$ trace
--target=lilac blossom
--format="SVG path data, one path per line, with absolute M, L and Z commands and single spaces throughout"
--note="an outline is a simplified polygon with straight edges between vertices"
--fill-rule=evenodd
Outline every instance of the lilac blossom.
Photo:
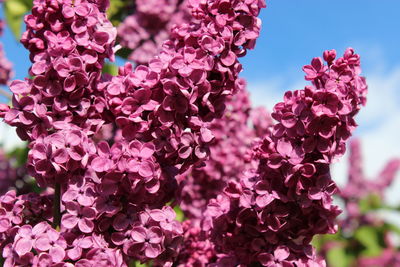
M 87 0 L 74 1 L 34 0 L 32 13 L 24 17 L 27 28 L 20 41 L 29 50 L 32 63 L 29 73 L 34 78 L 11 82 L 10 88 L 13 93 L 13 107 L 1 107 L 1 115 L 8 124 L 15 126 L 19 137 L 29 142 L 28 170 L 41 187 L 48 187 L 47 192 L 25 200 L 26 194 L 18 197 L 10 193 L 0 206 L 1 216 L 6 218 L 2 224 L 4 232 L 4 257 L 8 264 L 48 265 L 57 260 L 64 266 L 94 266 L 100 264 L 107 266 L 126 266 L 130 261 L 152 262 L 157 266 L 171 266 L 178 255 L 183 239 L 183 229 L 168 204 L 172 201 L 179 186 L 176 177 L 193 167 L 202 165 L 209 155 L 209 145 L 214 138 L 208 127 L 210 122 L 223 114 L 226 100 L 243 85 L 238 75 L 242 68 L 238 60 L 248 49 L 252 49 L 259 34 L 261 22 L 257 17 L 261 8 L 265 7 L 264 1 L 190 1 L 186 8 L 196 18 L 188 24 L 171 25 L 168 39 L 160 49 L 159 54 L 150 60 L 148 66 L 133 67 L 130 63 L 120 68 L 117 76 L 112 77 L 101 73 L 105 60 L 113 60 L 116 31 L 108 20 L 105 12 L 109 1 Z M 19 239 L 15 230 L 49 222 L 59 231 L 59 235 L 52 232 L 51 238 L 44 240 L 40 237 L 41 250 L 14 251 Z M 97 139 L 104 125 L 115 126 L 115 138 L 108 143 Z M 172 104 L 177 97 L 184 103 L 183 109 Z M 202 40 L 202 36 L 214 36 L 216 41 Z M 161 146 L 158 139 L 160 135 L 165 137 Z M 18 207 L 22 210 L 21 215 L 14 213 Z M 87 237 L 91 238 L 92 246 L 88 247 Z M 36 234 L 30 241 L 35 247 Z M 13 203 L 19 201 L 23 201 L 22 207 Z M 47 212 L 54 206 L 55 213 Z M 70 250 L 77 245 L 77 250 Z
M 317 234 L 333 233 L 337 230 L 333 220 L 341 212 L 332 203 L 332 195 L 338 190 L 329 175 L 329 164 L 344 154 L 346 141 L 356 126 L 353 118 L 364 103 L 367 90 L 364 78 L 360 77 L 359 56 L 351 49 L 347 49 L 343 57 L 329 61 L 326 66 L 321 66 L 322 59 L 313 59 L 312 64 L 305 67 L 306 79 L 312 81 L 312 86 L 306 86 L 304 90 L 290 91 L 285 93 L 283 102 L 276 104 L 271 115 L 278 123 L 273 126 L 273 130 L 259 143 L 255 145 L 253 156 L 259 160 L 258 169 L 248 172 L 238 181 L 232 181 L 222 194 L 210 201 L 206 213 L 210 219 L 204 218 L 203 229 L 217 246 L 216 251 L 220 256 L 216 263 L 221 265 L 225 261 L 235 264 L 242 264 L 246 265 L 258 262 L 265 266 L 276 264 L 303 265 L 321 262 L 310 244 L 312 237 Z M 329 101 L 323 102 L 324 107 L 312 108 L 321 105 L 319 92 L 328 92 L 337 95 L 336 107 Z M 332 87 L 331 81 L 337 78 L 330 75 L 331 71 L 347 76 Z M 256 201 L 259 193 L 271 195 L 265 201 Z M 262 190 L 257 192 L 256 187 L 261 181 L 266 183 Z M 277 253 L 283 246 L 288 254 Z

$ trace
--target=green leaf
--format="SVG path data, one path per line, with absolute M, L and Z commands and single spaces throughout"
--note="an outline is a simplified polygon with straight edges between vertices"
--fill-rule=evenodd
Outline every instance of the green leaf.
M 343 241 L 343 237 L 341 235 L 340 231 L 336 232 L 338 233 L 333 234 L 315 235 L 311 243 L 314 247 L 318 250 L 322 249 L 323 245 L 326 243 L 334 241 L 335 242 L 341 242 Z
M 379 232 L 378 234 L 379 229 L 375 229 L 374 227 L 368 226 L 363 226 L 359 228 L 358 228 L 354 234 L 354 238 L 366 248 L 363 252 L 362 250 L 362 255 L 369 256 L 378 256 L 380 253 L 382 249 L 380 245 Z
M 122 58 L 127 59 L 132 52 L 133 51 L 127 48 L 124 47 L 120 49 L 116 52 L 116 55 Z
M 115 64 L 107 63 L 106 63 L 103 68 L 102 72 L 105 73 L 107 73 L 113 76 L 119 75 L 118 74 L 118 68 Z
M 345 267 L 349 266 L 349 259 L 347 255 L 344 247 L 334 247 L 327 252 L 327 260 L 329 264 L 328 265 L 332 267 Z
M 107 14 L 109 19 L 112 23 L 114 26 L 118 26 L 127 16 L 134 13 L 135 0 L 111 0 L 109 9 L 107 10 Z
M 183 211 L 180 208 L 179 206 L 175 206 L 174 208 L 174 212 L 175 211 L 177 215 L 176 216 L 176 220 L 180 222 L 182 222 L 186 219 L 185 218 Z
M 10 158 L 15 159 L 15 166 L 13 167 L 20 167 L 24 165 L 27 161 L 27 159 L 29 150 L 26 146 L 24 147 L 20 147 L 16 148 L 12 151 L 7 154 L 7 157 Z
M 359 201 L 360 212 L 364 214 L 372 210 L 376 210 L 380 208 L 382 206 L 382 202 L 380 197 L 379 196 L 375 194 L 371 194 L 364 198 Z
M 4 6 L 5 16 L 8 24 L 16 39 L 19 40 L 21 35 L 21 28 L 23 20 L 24 15 L 31 10 L 32 6 L 32 0 L 7 0 L 9 1 L 5 1 Z
M 385 223 L 385 229 L 386 229 L 400 236 L 400 228 L 398 226 L 391 224 L 387 223 L 386 225 Z

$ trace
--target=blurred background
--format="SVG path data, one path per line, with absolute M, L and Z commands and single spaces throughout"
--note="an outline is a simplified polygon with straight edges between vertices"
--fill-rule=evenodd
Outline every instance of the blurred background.
M 363 168 L 367 178 L 375 178 L 389 160 L 400 156 L 400 50 L 400 36 L 397 31 L 400 27 L 400 1 L 394 0 L 377 1 L 369 0 L 342 0 L 332 1 L 310 0 L 301 1 L 285 0 L 267 0 L 268 7 L 261 15 L 263 29 L 255 50 L 250 52 L 242 61 L 244 68 L 242 77 L 246 77 L 254 106 L 264 105 L 271 111 L 274 104 L 282 100 L 283 93 L 288 90 L 300 89 L 306 85 L 301 67 L 310 62 L 313 57 L 322 56 L 322 51 L 335 48 L 340 56 L 347 47 L 353 47 L 357 53 L 361 55 L 363 75 L 367 77 L 369 88 L 368 103 L 358 116 L 359 127 L 354 135 L 361 140 L 361 148 L 363 160 Z M 15 79 L 22 79 L 27 76 L 27 71 L 30 65 L 28 53 L 16 39 L 9 27 L 6 27 L 3 35 L 0 40 L 4 45 L 7 58 L 14 64 Z M 0 123 L 0 142 L 6 150 L 11 150 L 16 146 L 21 145 L 13 130 Z M 342 187 L 346 184 L 348 173 L 348 152 L 345 157 L 333 166 L 332 175 L 335 181 Z M 385 191 L 385 203 L 390 206 L 400 206 L 400 174 Z M 400 217 L 393 211 L 373 214 L 400 227 Z M 0 95 L 0 102 L 4 104 L 8 100 Z M 116 64 L 121 65 L 124 60 L 119 58 Z M 347 262 L 336 266 L 347 266 Z M 4 19 L 2 7 L 0 13 Z

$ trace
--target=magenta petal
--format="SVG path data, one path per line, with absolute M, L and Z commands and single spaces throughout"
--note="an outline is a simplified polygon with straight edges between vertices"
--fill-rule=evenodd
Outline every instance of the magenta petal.
M 140 154 L 139 155 L 143 158 L 149 158 L 153 155 L 154 151 L 154 145 L 150 143 L 145 143 L 147 144 L 144 144 L 140 151 Z
M 63 5 L 63 8 L 62 13 L 65 18 L 71 18 L 75 15 L 75 11 L 74 8 L 68 5 Z
M 88 236 L 80 240 L 79 245 L 80 247 L 84 248 L 88 248 L 92 246 L 93 244 L 92 237 Z
M 11 92 L 12 92 L 16 94 L 26 94 L 30 93 L 30 87 L 26 81 L 16 80 L 12 82 L 11 81 L 10 88 Z
M 50 241 L 45 235 L 43 235 L 36 239 L 35 244 L 35 248 L 41 251 L 47 251 L 51 248 Z
M 125 214 L 121 214 L 120 212 L 115 218 L 113 222 L 113 226 L 115 230 L 119 231 L 123 231 L 124 230 L 129 226 L 129 222 Z
M 74 215 L 70 214 L 65 214 L 62 218 L 62 226 L 66 227 L 67 229 L 71 229 L 75 227 L 76 226 L 78 222 L 78 218 Z
M 67 251 L 67 253 L 68 257 L 72 260 L 77 260 L 81 257 L 82 253 L 82 249 L 80 247 L 76 246 L 71 249 Z
M 183 159 L 184 159 L 188 158 L 191 154 L 192 152 L 192 148 L 188 146 L 185 146 L 181 148 L 178 151 L 179 157 Z
M 59 246 L 55 246 L 55 247 L 50 248 L 49 253 L 51 256 L 53 260 L 53 262 L 57 263 L 62 261 L 65 257 L 65 250 Z
M 149 258 L 156 258 L 161 252 L 161 246 L 158 244 L 147 244 L 145 250 L 145 256 Z
M 53 156 L 54 162 L 56 162 L 58 164 L 63 164 L 67 162 L 69 158 L 68 151 L 67 153 L 66 149 L 58 149 L 54 152 Z
M 289 257 L 289 252 L 288 248 L 281 246 L 276 249 L 275 248 L 274 255 L 275 259 L 280 262 L 284 260 Z
M 103 158 L 99 157 L 97 157 L 91 162 L 91 166 L 94 171 L 98 172 L 102 172 L 106 170 L 107 160 Z
M 32 227 L 29 225 L 25 225 L 21 227 L 20 227 L 18 231 L 18 235 L 22 237 L 30 238 L 30 237 L 32 234 Z
M 75 8 L 75 12 L 80 16 L 84 17 L 88 15 L 90 11 L 89 6 L 85 4 L 81 4 Z
M 285 140 L 279 139 L 277 143 L 277 149 L 278 153 L 285 157 L 290 155 L 293 149 L 293 148 L 290 142 Z
M 263 208 L 264 207 L 271 203 L 275 198 L 272 194 L 266 194 L 258 196 L 256 198 L 256 203 L 259 207 Z
M 19 238 L 18 240 L 14 242 L 14 249 L 19 256 L 22 256 L 27 253 L 31 251 L 32 249 L 32 241 L 28 239 L 23 238 Z
M 154 220 L 159 222 L 167 220 L 166 219 L 166 217 L 163 211 L 159 209 L 154 209 L 149 212 L 151 218 Z
M 158 243 L 162 242 L 163 236 L 162 230 L 158 227 L 154 226 L 156 227 L 151 227 L 148 231 L 148 238 L 150 239 L 149 242 L 152 243 Z
M 139 173 L 142 177 L 150 177 L 154 175 L 154 166 L 152 162 L 148 161 L 145 161 L 140 164 Z
M 10 228 L 11 228 L 11 223 L 9 219 L 7 218 L 0 218 L 0 233 L 2 233 L 6 231 Z
M 226 66 L 232 66 L 236 61 L 236 54 L 234 52 L 230 51 L 227 51 L 229 52 L 223 54 L 222 56 L 221 54 L 221 62 Z
M 200 130 L 201 136 L 202 141 L 206 143 L 210 142 L 214 137 L 212 133 L 209 129 L 205 128 L 201 128 Z
M 208 149 L 203 147 L 197 146 L 195 149 L 195 155 L 200 159 L 202 159 L 206 157 L 207 155 L 207 153 Z
M 276 264 L 274 262 L 274 256 L 269 253 L 261 253 L 260 255 L 259 253 L 258 259 L 263 266 L 271 266 L 271 267 Z
M 92 208 L 88 207 L 84 207 L 82 210 L 82 213 L 85 218 L 90 219 L 94 219 L 96 215 L 96 211 Z
M 120 245 L 124 245 L 125 241 L 126 241 L 125 238 L 125 234 L 121 232 L 115 232 L 111 234 L 111 239 L 114 244 L 120 246 Z
M 74 76 L 70 76 L 64 80 L 64 88 L 66 92 L 72 92 L 76 87 L 76 81 Z
M 131 235 L 132 239 L 137 242 L 141 243 L 145 241 L 146 235 L 146 230 L 142 227 L 134 227 L 132 230 Z
M 94 223 L 92 221 L 85 218 L 78 220 L 78 226 L 80 230 L 84 233 L 91 233 L 93 231 L 94 227 Z
M 281 120 L 283 126 L 284 125 L 287 128 L 291 128 L 295 126 L 297 122 L 297 118 L 291 113 L 284 113 Z

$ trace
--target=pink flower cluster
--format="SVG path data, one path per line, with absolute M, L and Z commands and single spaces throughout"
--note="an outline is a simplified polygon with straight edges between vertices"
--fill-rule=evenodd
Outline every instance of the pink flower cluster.
M 2 104 L 0 114 L 7 123 L 17 128 L 18 135 L 29 142 L 28 169 L 40 186 L 54 188 L 54 192 L 47 191 L 40 195 L 17 195 L 11 191 L 2 197 L 0 206 L 1 236 L 0 241 L 6 266 L 24 265 L 39 266 L 126 266 L 133 260 L 144 262 L 152 261 L 154 266 L 171 266 L 178 255 L 184 237 L 182 225 L 175 220 L 176 214 L 168 204 L 173 198 L 178 185 L 176 176 L 195 166 L 200 166 L 208 156 L 213 136 L 208 127 L 211 121 L 222 116 L 228 96 L 239 90 L 242 83 L 238 76 L 241 66 L 237 59 L 245 54 L 247 49 L 253 48 L 259 33 L 261 21 L 256 17 L 265 5 L 264 0 L 245 0 L 190 1 L 188 6 L 196 20 L 173 27 L 170 38 L 163 46 L 158 56 L 149 61 L 148 66 L 139 66 L 134 69 L 129 63 L 120 69 L 116 77 L 100 74 L 106 59 L 113 59 L 116 31 L 106 17 L 107 1 L 85 0 L 34 0 L 32 14 L 26 16 L 27 31 L 23 35 L 21 41 L 30 52 L 30 58 L 33 63 L 29 73 L 35 78 L 12 82 L 10 90 L 14 93 L 12 109 Z M 115 137 L 108 142 L 97 139 L 111 126 L 116 128 Z
M 185 23 L 189 23 L 192 18 L 189 8 L 187 7 L 188 1 L 180 0 L 139 0 L 134 2 L 134 13 L 125 18 L 118 28 L 118 35 L 120 43 L 124 48 L 128 48 L 130 51 L 129 59 L 139 64 L 145 64 L 155 56 L 161 49 L 163 42 L 169 38 L 170 31 L 174 25 L 179 25 Z
M 360 77 L 360 65 L 359 56 L 351 49 L 347 49 L 342 58 L 337 58 L 334 50 L 324 52 L 325 65 L 321 58 L 314 58 L 311 64 L 304 67 L 306 80 L 312 81 L 312 86 L 307 86 L 302 90 L 285 92 L 284 102 L 276 104 L 272 116 L 278 122 L 269 133 L 254 149 L 253 157 L 259 161 L 257 169 L 251 170 L 239 181 L 230 181 L 221 194 L 208 205 L 205 218 L 202 223 L 203 230 L 213 242 L 217 258 L 215 266 L 250 266 L 257 263 L 263 266 L 321 266 L 324 262 L 317 258 L 310 242 L 314 235 L 319 234 L 334 233 L 336 229 L 333 220 L 340 212 L 338 208 L 332 204 L 332 196 L 338 189 L 330 177 L 329 164 L 342 155 L 345 150 L 345 142 L 350 136 L 356 125 L 354 118 L 364 101 L 367 90 L 364 78 Z
M 192 219 L 201 219 L 206 208 L 209 200 L 216 197 L 226 185 L 228 181 L 232 180 L 239 181 L 242 173 L 247 169 L 256 168 L 257 164 L 251 157 L 252 147 L 258 138 L 266 136 L 272 125 L 272 119 L 269 113 L 263 108 L 252 109 L 248 93 L 245 86 L 245 81 L 243 80 L 238 92 L 228 99 L 224 116 L 220 119 L 213 121 L 208 127 L 211 131 L 214 137 L 210 145 L 210 155 L 206 162 L 204 167 L 193 168 L 190 172 L 185 173 L 178 178 L 181 189 L 178 196 L 180 199 L 180 208 L 185 212 L 185 216 Z

